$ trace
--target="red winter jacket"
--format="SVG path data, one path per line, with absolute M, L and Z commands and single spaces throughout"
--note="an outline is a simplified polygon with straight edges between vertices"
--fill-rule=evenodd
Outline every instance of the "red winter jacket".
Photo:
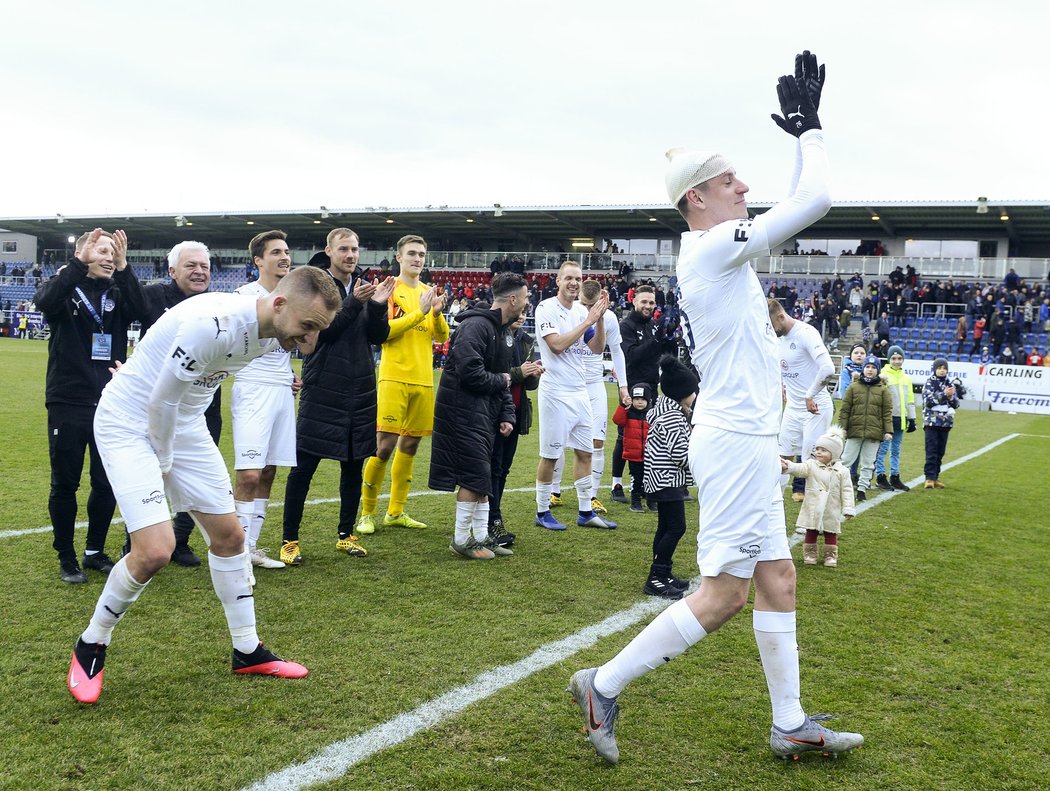
M 646 417 L 646 413 L 631 408 L 627 409 L 621 404 L 617 408 L 613 416 L 613 421 L 616 425 L 624 427 L 623 444 L 623 460 L 639 462 L 644 461 L 644 453 L 649 427 Z

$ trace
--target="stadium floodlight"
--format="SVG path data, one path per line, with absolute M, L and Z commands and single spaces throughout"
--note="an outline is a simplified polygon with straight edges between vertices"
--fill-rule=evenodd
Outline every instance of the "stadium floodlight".
M 71 235 L 67 237 L 67 243 L 70 244 L 74 244 L 76 240 L 76 236 Z
M 977 199 L 977 203 L 976 214 L 988 214 L 988 198 L 983 196 Z
M 877 222 L 881 219 L 879 214 L 875 213 L 874 212 L 871 216 L 871 220 Z
M 1001 213 L 999 219 L 1004 222 L 1008 221 L 1010 219 L 1008 214 L 1004 207 L 1000 209 Z

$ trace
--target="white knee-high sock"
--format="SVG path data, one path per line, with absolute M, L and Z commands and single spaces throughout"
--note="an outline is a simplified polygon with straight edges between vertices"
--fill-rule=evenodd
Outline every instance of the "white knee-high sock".
M 255 498 L 253 505 L 253 517 L 250 525 L 250 529 L 246 538 L 247 548 L 250 552 L 255 549 L 265 521 L 269 498 Z
M 478 503 L 471 501 L 456 501 L 456 517 L 454 537 L 454 542 L 462 546 L 470 540 L 475 509 Z
M 592 482 L 591 497 L 595 498 L 599 497 L 599 493 L 604 470 L 605 459 L 604 452 L 604 448 L 595 448 L 592 457 L 592 471 L 591 478 Z
M 489 502 L 487 500 L 477 502 L 474 510 L 472 526 L 474 539 L 479 542 L 483 542 L 487 541 L 489 537 L 488 528 Z
M 594 684 L 599 693 L 609 698 L 618 696 L 631 681 L 669 661 L 706 636 L 706 632 L 693 614 L 685 600 L 681 600 L 671 605 L 660 614 L 614 658 L 599 668 L 595 676 Z
M 796 641 L 796 612 L 757 611 L 753 612 L 753 626 L 771 700 L 774 725 L 783 730 L 794 730 L 805 722 L 805 714 L 800 701 L 800 689 L 798 647 Z
M 85 643 L 101 643 L 109 645 L 114 627 L 126 611 L 139 596 L 148 583 L 140 583 L 132 577 L 127 568 L 127 557 L 122 557 L 114 566 L 107 578 L 103 591 L 99 598 L 92 619 L 81 637 Z
M 582 513 L 591 512 L 590 497 L 592 483 L 590 475 L 574 481 L 574 487 L 578 496 L 579 510 Z
M 552 487 L 550 491 L 560 493 L 561 491 L 561 485 L 563 474 L 565 459 L 564 452 L 556 458 L 554 468 L 552 480 Z
M 537 513 L 541 513 L 550 510 L 550 497 L 552 486 L 551 482 L 544 483 L 538 480 L 536 482 L 536 493 Z
M 235 501 L 235 513 L 245 533 L 245 540 L 247 542 L 255 512 L 255 506 L 254 501 Z
M 208 559 L 211 577 L 214 589 L 224 609 L 234 648 L 246 654 L 255 650 L 259 642 L 256 627 L 253 592 L 250 582 L 250 563 L 248 551 L 230 557 L 221 557 L 209 552 Z

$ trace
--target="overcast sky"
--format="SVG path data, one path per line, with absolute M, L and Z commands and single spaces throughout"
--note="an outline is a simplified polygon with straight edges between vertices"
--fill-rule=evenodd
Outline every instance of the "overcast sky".
M 828 66 L 822 112 L 837 201 L 1050 199 L 1049 13 L 1045 2 L 823 2 L 570 2 L 322 2 L 315 0 L 156 3 L 138 2 L 22 2 L 5 4 L 0 72 L 4 109 L 0 116 L 0 216 L 287 209 L 435 206 L 641 204 L 665 202 L 663 153 L 674 145 L 718 150 L 731 158 L 756 203 L 783 198 L 791 170 L 793 140 L 772 123 L 776 78 L 793 68 L 794 52 L 810 47 Z

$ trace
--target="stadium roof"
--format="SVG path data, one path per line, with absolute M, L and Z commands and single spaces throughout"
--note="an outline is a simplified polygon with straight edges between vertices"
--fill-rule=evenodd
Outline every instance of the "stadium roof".
M 203 213 L 17 217 L 0 218 L 0 228 L 36 236 L 45 248 L 63 248 L 68 237 L 96 227 L 125 228 L 134 247 L 142 249 L 165 248 L 185 239 L 197 239 L 214 248 L 241 248 L 256 231 L 272 228 L 287 230 L 293 247 L 321 246 L 328 231 L 341 225 L 355 229 L 365 244 L 379 248 L 390 247 L 402 234 L 417 233 L 426 237 L 434 249 L 469 249 L 480 245 L 494 250 L 497 242 L 520 250 L 567 247 L 573 239 L 617 239 L 670 238 L 686 228 L 675 210 L 662 205 L 629 205 L 421 207 L 413 208 L 370 207 L 343 209 L 304 209 L 284 211 L 236 211 Z M 990 201 L 982 208 L 977 201 L 939 202 L 838 202 L 826 217 L 806 231 L 806 238 L 827 239 L 1009 239 L 1012 256 L 1050 256 L 1050 201 Z M 762 213 L 773 204 L 751 203 L 752 212 Z

